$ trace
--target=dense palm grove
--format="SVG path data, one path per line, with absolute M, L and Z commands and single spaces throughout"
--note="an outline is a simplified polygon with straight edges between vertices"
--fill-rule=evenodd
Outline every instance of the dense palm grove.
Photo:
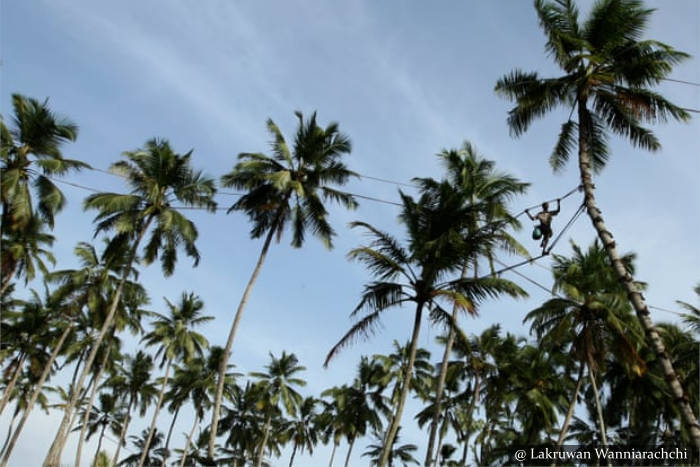
M 213 319 L 196 291 L 183 291 L 158 303 L 139 280 L 139 271 L 158 262 L 165 277 L 174 273 L 183 255 L 198 264 L 197 227 L 188 217 L 188 209 L 216 210 L 217 181 L 201 172 L 193 152 L 180 154 L 164 139 L 151 139 L 109 168 L 126 183 L 124 193 L 93 192 L 83 200 L 85 210 L 94 216 L 95 242 L 80 241 L 73 250 L 80 267 L 62 270 L 52 254 L 53 228 L 66 201 L 55 180 L 74 171 L 93 170 L 87 163 L 63 158 L 62 149 L 78 137 L 77 125 L 51 111 L 48 102 L 13 94 L 13 114 L 2 119 L 2 253 L 0 286 L 2 395 L 0 412 L 12 413 L 2 447 L 0 466 L 9 465 L 16 443 L 29 441 L 23 430 L 28 418 L 52 410 L 63 415 L 43 465 L 50 467 L 66 462 L 97 466 L 122 465 L 294 465 L 296 456 L 330 445 L 330 465 L 498 465 L 507 461 L 512 446 L 607 445 L 682 445 L 700 448 L 697 353 L 700 311 L 694 304 L 678 302 L 684 310 L 683 325 L 652 322 L 642 294 L 647 285 L 634 280 L 635 254 L 620 254 L 595 202 L 593 179 L 611 155 L 606 142 L 609 131 L 648 151 L 661 146 L 644 122 L 688 119 L 687 113 L 651 90 L 686 55 L 658 42 L 640 39 L 651 11 L 632 0 L 606 0 L 596 3 L 588 19 L 581 23 L 573 1 L 535 2 L 549 53 L 564 73 L 551 79 L 515 70 L 498 81 L 495 91 L 516 102 L 507 119 L 515 136 L 557 105 L 569 110 L 550 161 L 556 171 L 577 155 L 585 208 L 600 239 L 587 246 L 571 242 L 571 256 L 552 254 L 552 299 L 533 305 L 523 320 L 530 335 L 513 335 L 495 325 L 474 336 L 461 327 L 464 315 L 478 316 L 480 304 L 503 297 L 526 298 L 521 286 L 496 274 L 497 255 L 530 256 L 511 234 L 522 226 L 511 206 L 530 186 L 498 168 L 470 144 L 438 154 L 444 177 L 414 179 L 418 195 L 400 194 L 399 237 L 358 220 L 351 225 L 367 234 L 367 243 L 349 251 L 348 258 L 367 267 L 367 281 L 354 309 L 348 332 L 327 352 L 326 365 L 358 339 L 374 338 L 383 313 L 398 308 L 414 326 L 405 341 L 394 341 L 392 354 L 360 357 L 352 380 L 314 395 L 305 391 L 304 366 L 293 352 L 271 353 L 266 367 L 245 375 L 236 370 L 235 339 L 243 312 L 254 287 L 273 241 L 288 237 L 293 247 L 302 248 L 310 233 L 331 249 L 336 233 L 327 216 L 330 203 L 353 210 L 358 201 L 341 187 L 357 174 L 345 164 L 352 145 L 335 122 L 326 126 L 297 112 L 298 130 L 289 142 L 271 119 L 267 123 L 272 140 L 270 153 L 241 153 L 235 166 L 217 184 L 243 193 L 228 211 L 241 211 L 249 217 L 251 239 L 261 239 L 260 253 L 242 297 L 232 297 L 231 329 L 226 343 L 209 342 L 197 327 Z M 437 330 L 444 353 L 435 356 L 418 345 L 425 322 Z M 425 446 L 404 443 L 400 429 L 414 423 L 425 433 Z M 186 436 L 172 432 L 178 418 L 186 413 L 194 420 Z M 121 339 L 129 333 L 141 342 L 139 349 L 125 349 Z M 148 415 L 146 430 L 132 429 L 134 419 Z M 68 437 L 78 437 L 77 452 L 65 452 Z M 405 411 L 409 398 L 422 405 L 418 413 Z M 97 439 L 95 452 L 84 450 L 86 440 Z M 105 437 L 117 439 L 116 449 L 105 449 Z

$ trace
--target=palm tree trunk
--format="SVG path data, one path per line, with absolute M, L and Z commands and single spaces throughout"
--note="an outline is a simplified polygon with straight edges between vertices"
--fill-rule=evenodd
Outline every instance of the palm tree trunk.
M 435 458 L 437 459 L 438 456 L 441 451 L 442 446 L 447 427 L 447 411 L 446 409 L 444 416 L 442 425 L 440 428 L 438 436 L 438 441 L 436 449 L 436 454 Z
M 330 457 L 329 467 L 332 467 L 333 465 L 334 457 L 339 443 L 334 440 L 334 445 L 332 450 L 331 459 Z
M 573 395 L 570 403 L 568 409 L 565 419 L 560 431 L 557 442 L 557 448 L 561 447 L 569 427 L 571 420 L 573 416 L 575 407 L 577 400 L 578 394 L 581 388 L 583 381 L 584 364 L 582 362 L 580 365 L 577 381 Z M 556 467 L 557 463 L 555 459 L 551 466 L 552 467 Z
M 103 424 L 101 429 L 99 439 L 98 437 L 98 442 L 91 466 L 94 467 L 95 464 L 100 452 L 103 439 L 105 430 L 106 430 L 107 424 Z
M 187 457 L 188 450 L 195 432 L 196 428 L 199 423 L 199 413 L 196 413 L 195 419 L 193 425 L 186 441 L 184 449 L 183 454 L 179 467 L 184 467 Z
M 150 216 L 145 223 L 138 235 L 136 239 L 128 261 L 110 305 L 109 311 L 94 342 L 87 360 L 84 366 L 77 384 L 73 391 L 70 399 L 64 411 L 64 415 L 55 438 L 43 463 L 43 467 L 59 467 L 62 453 L 68 434 L 70 420 L 78 399 L 78 395 L 81 391 L 87 377 L 90 372 L 98 350 L 101 344 L 112 325 L 114 320 L 124 286 L 132 269 L 133 263 L 135 261 L 138 247 L 153 220 L 153 216 Z
M 294 459 L 298 446 L 296 442 L 295 441 L 289 464 L 289 467 L 292 467 Z
M 143 467 L 145 460 L 148 455 L 150 446 L 154 433 L 158 415 L 163 402 L 170 370 L 173 359 L 171 357 L 167 362 L 163 381 L 154 412 L 149 431 L 148 436 L 143 447 L 143 451 L 137 467 Z
M 435 408 L 431 424 L 425 461 L 425 467 L 431 467 L 433 460 L 437 458 L 437 453 L 433 458 L 433 450 L 438 426 L 442 400 L 450 355 L 454 341 L 454 329 L 450 327 L 446 343 L 442 360 L 436 393 L 436 397 Z M 452 320 L 455 325 L 458 318 L 458 308 L 455 304 L 452 311 Z M 461 279 L 466 278 L 467 266 L 465 265 L 462 270 L 461 275 Z
M 596 408 L 598 419 L 601 438 L 604 447 L 608 446 L 606 433 L 606 429 L 602 411 L 602 407 L 597 386 L 593 372 L 592 367 L 591 357 L 589 355 L 588 370 L 588 375 L 593 389 Z
M 8 430 L 5 441 L 1 449 L 0 450 L 0 455 L 2 455 L 7 447 L 8 444 L 13 431 L 14 425 L 14 423 L 20 412 L 19 407 L 17 407 L 14 412 L 9 425 Z
M 461 464 L 466 466 L 466 458 L 467 460 L 469 442 L 471 435 L 471 427 L 473 420 L 473 414 L 476 404 L 478 400 L 481 386 L 481 379 L 479 373 L 476 373 L 475 378 L 474 385 L 474 389 L 471 400 L 469 408 L 465 438 L 464 442 L 464 446 Z
M 225 380 L 225 376 L 235 337 L 242 315 L 244 309 L 260 271 L 264 262 L 279 221 L 282 211 L 280 210 L 277 214 L 276 218 L 267 235 L 257 262 L 237 309 L 227 340 L 220 363 L 217 384 L 216 396 L 213 409 L 210 436 L 208 446 L 208 457 L 213 458 L 216 439 L 217 435 L 219 418 Z
M 125 439 L 129 423 L 130 423 L 130 414 L 133 407 L 134 400 L 133 396 L 131 396 L 122 428 L 117 445 L 117 446 L 112 462 L 112 466 L 117 466 L 120 452 L 123 443 Z
M 9 401 L 11 397 L 12 392 L 21 373 L 23 364 L 26 357 L 26 353 L 22 352 L 13 371 L 13 375 L 6 387 L 3 393 L 2 399 L 0 402 L 0 414 L 1 414 Z
M 345 467 L 349 467 L 350 464 L 349 464 L 351 456 L 351 454 L 354 444 L 356 438 L 354 436 L 350 442 L 348 452 L 346 457 L 345 466 Z
M 590 151 L 588 141 L 590 116 L 586 107 L 586 97 L 581 95 L 578 99 L 579 133 L 579 165 L 581 180 L 584 192 L 587 212 L 600 239 L 609 256 L 616 274 L 622 283 L 650 345 L 661 365 L 667 383 L 673 395 L 676 404 L 688 428 L 696 448 L 700 450 L 700 427 L 682 387 L 663 342 L 651 319 L 649 310 L 642 294 L 637 288 L 633 277 L 626 269 L 619 256 L 613 236 L 606 226 L 601 213 L 596 204 L 591 169 Z
M 74 326 L 71 324 L 64 329 L 50 356 L 34 389 L 18 425 L 14 432 L 9 444 L 6 449 L 0 462 L 0 467 L 6 467 L 10 456 L 18 438 L 29 416 L 38 397 L 42 391 L 45 382 L 51 371 L 53 364 L 57 357 L 65 341 Z
M 256 467 L 262 467 L 262 463 L 264 454 L 264 449 L 268 439 L 271 423 L 271 414 L 268 414 L 266 420 L 264 431 L 264 435 L 262 441 L 258 450 L 257 457 Z
M 174 428 L 175 422 L 178 416 L 181 406 L 178 406 L 175 412 L 169 428 L 164 449 L 163 461 L 162 462 L 161 467 L 166 467 L 166 463 L 168 458 L 170 457 L 168 447 L 169 449 L 169 445 L 171 438 L 172 432 Z
M 410 346 L 409 361 L 407 367 L 401 392 L 397 414 L 393 421 L 384 444 L 383 449 L 379 463 L 379 467 L 386 467 L 392 448 L 396 434 L 400 425 L 401 417 L 410 387 L 415 360 L 422 316 L 423 302 L 417 304 Z
M 99 383 L 107 363 L 111 349 L 108 349 L 105 354 L 100 364 L 99 369 L 92 386 L 91 394 L 83 416 L 82 423 L 77 450 L 76 453 L 75 467 L 80 467 L 81 455 L 90 414 L 94 405 L 95 398 L 99 388 Z

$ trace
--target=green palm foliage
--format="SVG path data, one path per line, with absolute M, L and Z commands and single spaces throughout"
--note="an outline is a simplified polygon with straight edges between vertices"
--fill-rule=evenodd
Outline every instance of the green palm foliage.
M 594 390 L 602 442 L 607 444 L 601 407 L 594 375 L 602 373 L 602 367 L 608 354 L 613 354 L 633 373 L 640 375 L 646 371 L 646 364 L 637 353 L 643 338 L 642 331 L 635 324 L 624 290 L 617 280 L 605 250 L 595 241 L 585 253 L 576 244 L 572 244 L 574 255 L 570 258 L 554 255 L 554 290 L 562 293 L 563 297 L 549 300 L 526 316 L 525 321 L 531 321 L 531 328 L 545 348 L 555 349 L 569 346 L 570 355 L 582 367 L 586 367 Z M 631 275 L 634 270 L 633 265 L 634 255 L 629 254 L 621 257 Z M 577 393 L 571 399 L 570 406 L 576 403 Z
M 54 236 L 45 232 L 45 223 L 35 215 L 20 229 L 14 229 L 4 234 L 0 246 L 0 270 L 2 279 L 0 281 L 0 296 L 5 292 L 11 283 L 13 276 L 19 277 L 24 276 L 25 285 L 36 277 L 37 268 L 44 275 L 49 274 L 45 261 L 55 265 L 55 258 L 48 248 L 52 246 L 55 239 Z
M 392 344 L 394 351 L 387 355 L 376 354 L 373 358 L 381 368 L 381 373 L 377 375 L 379 384 L 390 388 L 389 400 L 395 412 L 402 390 L 402 384 L 405 378 L 410 358 L 410 341 L 403 346 L 395 339 Z M 430 352 L 420 346 L 416 351 L 413 367 L 410 390 L 423 399 L 427 398 L 432 382 L 433 367 L 430 361 Z
M 186 462 L 195 432 L 206 411 L 211 407 L 211 403 L 216 390 L 216 377 L 223 351 L 221 347 L 214 346 L 209 349 L 206 358 L 196 357 L 184 362 L 183 366 L 175 368 L 174 376 L 171 383 L 171 388 L 166 397 L 169 402 L 169 410 L 175 412 L 165 444 L 164 465 L 169 455 L 168 448 L 171 434 L 177 414 L 186 400 L 190 400 L 195 412 L 195 416 L 192 427 L 188 435 L 180 461 L 181 467 Z M 235 380 L 241 374 L 227 371 L 226 376 L 224 393 L 227 400 L 231 400 L 236 387 Z
M 688 325 L 696 333 L 700 333 L 700 308 L 692 305 L 686 302 L 678 301 L 677 303 L 688 311 L 683 318 L 684 323 Z M 700 299 L 700 283 L 694 289 L 695 294 L 697 295 L 698 299 Z
M 96 234 L 112 231 L 116 232 L 107 249 L 109 255 L 127 246 L 130 250 L 120 282 L 113 296 L 106 318 L 94 340 L 95 344 L 86 361 L 72 398 L 66 406 L 63 418 L 57 434 L 44 462 L 45 467 L 53 467 L 60 463 L 61 453 L 67 437 L 71 416 L 77 401 L 77 397 L 93 364 L 97 350 L 108 331 L 112 327 L 124 284 L 131 271 L 141 242 L 153 224 L 149 240 L 144 247 L 143 262 L 147 265 L 160 258 L 164 275 L 168 276 L 173 273 L 179 247 L 183 247 L 186 254 L 194 259 L 196 265 L 199 259 L 199 254 L 195 245 L 198 233 L 194 223 L 183 215 L 173 203 L 178 202 L 187 207 L 195 207 L 213 210 L 216 205 L 212 198 L 215 192 L 214 182 L 191 167 L 191 151 L 184 155 L 176 154 L 166 140 L 148 140 L 143 149 L 123 154 L 127 160 L 114 163 L 111 168 L 112 172 L 124 177 L 132 189 L 130 194 L 98 193 L 88 196 L 84 202 L 85 209 L 96 209 L 100 212 L 96 217 Z
M 303 402 L 303 398 L 294 387 L 306 386 L 306 382 L 302 379 L 297 377 L 297 373 L 304 371 L 305 367 L 299 365 L 297 357 L 293 354 L 287 354 L 284 350 L 279 358 L 270 353 L 270 362 L 266 367 L 267 372 L 254 372 L 250 375 L 258 379 L 257 385 L 259 390 L 258 410 L 264 414 L 265 420 L 262 437 L 256 457 L 257 461 L 257 467 L 261 467 L 263 460 L 264 451 L 267 446 L 272 424 L 273 417 L 284 409 L 288 415 L 293 415 L 297 407 Z
M 38 352 L 32 352 L 37 359 L 29 363 L 40 363 L 33 368 L 30 366 L 28 376 L 34 388 L 28 398 L 21 418 L 11 437 L 0 462 L 0 467 L 6 467 L 14 447 L 35 404 L 42 396 L 44 385 L 54 371 L 57 360 L 65 344 L 75 325 L 74 317 L 75 313 L 75 307 L 62 307 L 51 300 L 50 294 L 47 288 L 44 302 L 34 291 L 33 301 L 27 303 L 24 311 L 41 315 L 40 319 L 45 320 L 46 324 L 42 326 L 42 333 L 33 337 L 39 347 Z
M 351 250 L 349 257 L 363 262 L 377 279 L 366 285 L 360 302 L 351 315 L 356 317 L 362 310 L 369 310 L 368 314 L 361 318 L 330 351 L 326 359 L 325 365 L 342 349 L 361 336 L 367 337 L 373 333 L 383 312 L 394 307 L 410 303 L 415 305 L 414 325 L 410 343 L 409 359 L 398 407 L 385 441 L 385 451 L 380 462 L 381 467 L 386 465 L 387 457 L 398 427 L 411 383 L 423 310 L 427 310 L 432 321 L 452 324 L 451 315 L 443 308 L 446 303 L 467 312 L 473 312 L 477 304 L 487 298 L 505 294 L 512 296 L 522 296 L 525 292 L 512 282 L 497 278 L 465 278 L 451 279 L 468 259 L 489 239 L 487 230 L 477 230 L 465 236 L 463 225 L 473 212 L 473 208 L 464 206 L 460 193 L 454 191 L 449 183 L 443 182 L 434 190 L 424 191 L 418 201 L 402 193 L 403 207 L 400 218 L 408 232 L 407 247 L 402 247 L 398 240 L 366 223 L 356 222 L 351 226 L 364 228 L 374 240 L 371 245 Z
M 320 402 L 313 397 L 306 397 L 298 406 L 293 415 L 288 428 L 287 434 L 293 445 L 292 453 L 290 458 L 289 467 L 292 467 L 297 450 L 302 454 L 307 450 L 311 456 L 315 446 L 318 442 L 319 438 L 319 427 L 317 423 L 318 414 L 316 411 L 316 407 Z
M 98 404 L 95 410 L 90 410 L 87 418 L 87 422 L 85 430 L 85 439 L 88 440 L 95 434 L 99 432 L 98 441 L 94 456 L 95 458 L 100 454 L 103 440 L 107 429 L 113 434 L 118 436 L 121 428 L 115 416 L 123 407 L 119 406 L 124 402 L 113 393 L 104 392 L 99 395 Z M 83 430 L 83 425 L 78 425 L 75 430 Z
M 163 434 L 158 432 L 153 435 L 147 430 L 143 430 L 140 436 L 132 435 L 130 437 L 136 451 L 133 455 L 128 456 L 116 465 L 122 466 L 132 467 L 137 465 L 141 462 L 140 458 L 146 458 L 146 465 L 152 466 L 161 464 L 162 458 L 162 448 L 157 447 L 163 442 Z M 148 438 L 152 438 L 149 443 Z
M 244 387 L 234 386 L 231 392 L 231 406 L 224 405 L 224 415 L 221 419 L 221 430 L 228 434 L 225 445 L 244 459 L 256 459 L 259 441 L 263 436 L 263 427 L 265 423 L 265 416 L 259 408 L 261 399 L 265 397 L 261 386 L 248 381 Z
M 413 455 L 419 448 L 413 444 L 407 444 L 399 445 L 400 435 L 399 437 L 400 427 L 394 439 L 393 445 L 390 451 L 387 462 L 389 467 L 398 466 L 408 467 L 411 464 L 419 465 L 418 461 Z M 366 450 L 361 456 L 370 458 L 370 465 L 375 466 L 379 465 L 381 456 L 384 449 L 383 445 L 383 441 L 381 437 L 377 437 L 375 444 L 368 445 Z
M 382 363 L 376 359 L 371 360 L 363 356 L 360 361 L 355 379 L 352 385 L 346 385 L 332 388 L 323 392 L 321 396 L 331 396 L 331 403 L 334 407 L 332 419 L 326 420 L 326 423 L 332 427 L 334 438 L 340 435 L 345 437 L 349 445 L 345 466 L 349 466 L 353 447 L 357 439 L 364 436 L 370 432 L 382 432 L 382 422 L 381 415 L 388 415 L 390 411 L 382 394 L 389 376 Z
M 177 306 L 165 299 L 169 310 L 169 315 L 153 313 L 156 319 L 152 324 L 153 330 L 146 335 L 143 340 L 147 346 L 157 345 L 156 358 L 161 358 L 160 366 L 165 365 L 165 370 L 160 391 L 154 412 L 148 436 L 145 440 L 142 457 L 139 463 L 139 467 L 144 465 L 152 436 L 156 429 L 155 425 L 163 402 L 171 367 L 176 358 L 186 362 L 194 357 L 203 355 L 204 351 L 208 346 L 208 342 L 204 336 L 194 331 L 193 328 L 213 319 L 213 317 L 200 315 L 204 305 L 203 301 L 192 293 L 183 293 Z
M 242 210 L 249 218 L 253 225 L 250 233 L 252 238 L 265 237 L 261 253 L 238 306 L 225 347 L 224 357 L 219 373 L 221 379 L 225 371 L 225 365 L 230 357 L 236 333 L 244 309 L 266 256 L 273 237 L 280 240 L 285 227 L 289 225 L 292 230 L 292 247 L 302 247 L 308 229 L 330 249 L 335 233 L 327 219 L 328 213 L 324 202 L 337 202 L 350 209 L 355 208 L 357 204 L 353 196 L 338 190 L 334 187 L 344 185 L 355 173 L 347 169 L 341 158 L 351 152 L 351 144 L 349 138 L 340 132 L 338 124 L 334 122 L 323 128 L 317 124 L 315 112 L 305 123 L 302 113 L 296 112 L 299 125 L 291 151 L 280 130 L 272 120 L 268 120 L 267 125 L 273 139 L 271 156 L 260 153 L 243 153 L 239 155 L 239 161 L 232 171 L 222 177 L 222 185 L 247 191 L 228 211 Z M 224 381 L 219 381 L 213 410 L 208 453 L 213 458 Z
M 670 74 L 674 66 L 689 56 L 659 41 L 642 39 L 653 10 L 645 8 L 640 0 L 597 0 L 585 21 L 580 21 L 578 9 L 572 0 L 535 0 L 535 6 L 541 26 L 547 38 L 546 47 L 548 53 L 564 74 L 555 78 L 542 78 L 536 72 L 528 73 L 517 69 L 497 81 L 495 91 L 517 103 L 509 113 L 508 121 L 512 134 L 518 136 L 525 132 L 534 120 L 561 106 L 571 115 L 562 125 L 560 135 L 550 158 L 550 164 L 555 171 L 563 169 L 578 145 L 578 165 L 588 214 L 619 278 L 622 282 L 652 348 L 658 357 L 679 408 L 691 430 L 696 448 L 700 449 L 700 428 L 673 367 L 666 355 L 666 349 L 651 319 L 645 300 L 618 254 L 611 230 L 606 226 L 596 200 L 592 174 L 602 171 L 610 155 L 607 141 L 609 132 L 629 140 L 633 146 L 652 151 L 660 150 L 661 145 L 651 130 L 642 125 L 670 120 L 689 120 L 689 114 L 654 91 L 653 87 Z M 578 119 L 572 119 L 575 109 Z
M 125 441 L 131 419 L 132 410 L 138 407 L 140 416 L 144 416 L 149 406 L 158 392 L 154 384 L 151 380 L 151 374 L 154 366 L 152 357 L 139 350 L 134 356 L 127 356 L 125 360 L 126 366 L 118 368 L 115 375 L 111 377 L 107 384 L 112 388 L 115 394 L 119 394 L 128 401 L 126 411 L 120 421 L 122 427 L 119 435 L 117 447 L 112 461 L 112 465 L 117 465 L 121 448 Z
M 22 229 L 28 225 L 35 216 L 53 228 L 55 214 L 65 206 L 65 197 L 57 186 L 52 182 L 51 177 L 63 175 L 71 170 L 78 170 L 89 166 L 83 162 L 62 158 L 61 147 L 64 143 L 75 141 L 78 131 L 77 126 L 65 118 L 56 115 L 48 108 L 48 99 L 43 102 L 17 94 L 12 94 L 12 102 L 14 115 L 12 128 L 8 128 L 0 119 L 0 157 L 2 216 L 2 226 L 3 234 Z M 32 198 L 31 184 L 36 193 L 36 203 Z

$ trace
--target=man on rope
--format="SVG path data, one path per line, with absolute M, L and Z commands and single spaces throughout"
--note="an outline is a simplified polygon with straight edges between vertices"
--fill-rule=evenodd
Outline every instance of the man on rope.
M 526 208 L 525 212 L 531 220 L 535 221 L 535 220 L 539 221 L 539 225 L 534 228 L 533 235 L 533 239 L 537 240 L 541 237 L 542 239 L 540 245 L 543 255 L 547 253 L 547 245 L 553 234 L 551 226 L 552 220 L 560 211 L 560 199 L 557 199 L 557 207 L 555 211 L 548 211 L 549 205 L 546 201 L 542 205 L 542 211 L 534 216 Z

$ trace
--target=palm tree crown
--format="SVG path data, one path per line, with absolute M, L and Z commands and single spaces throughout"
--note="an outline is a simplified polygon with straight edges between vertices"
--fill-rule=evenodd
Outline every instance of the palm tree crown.
M 300 123 L 291 152 L 280 130 L 272 120 L 268 120 L 267 125 L 272 137 L 272 156 L 259 153 L 243 153 L 238 156 L 240 160 L 233 171 L 222 177 L 222 186 L 248 190 L 229 210 L 242 210 L 248 215 L 253 225 L 250 236 L 257 239 L 272 230 L 280 238 L 286 224 L 290 221 L 293 234 L 292 245 L 299 248 L 303 243 L 306 230 L 310 229 L 327 247 L 332 247 L 332 237 L 336 234 L 327 220 L 328 213 L 322 201 L 329 200 L 339 202 L 348 208 L 356 208 L 356 202 L 353 197 L 332 187 L 345 184 L 355 173 L 349 170 L 341 160 L 343 155 L 350 153 L 351 145 L 349 138 L 340 132 L 337 123 L 330 123 L 325 129 L 317 125 L 315 112 L 305 123 L 301 112 L 295 112 Z
M 585 125 L 593 170 L 600 171 L 608 160 L 607 130 L 630 140 L 635 146 L 654 151 L 660 149 L 660 144 L 651 131 L 641 126 L 643 122 L 653 123 L 672 119 L 687 120 L 690 114 L 653 91 L 649 87 L 657 84 L 672 71 L 672 66 L 689 57 L 686 53 L 680 52 L 665 44 L 654 40 L 641 40 L 653 9 L 644 9 L 639 0 L 604 0 L 596 2 L 587 21 L 579 23 L 578 10 L 572 0 L 549 1 L 536 0 L 535 5 L 541 26 L 547 37 L 546 47 L 549 54 L 566 74 L 557 78 L 542 78 L 535 72 L 527 73 L 517 69 L 500 79 L 496 85 L 496 92 L 515 100 L 517 104 L 509 113 L 508 122 L 513 134 L 520 135 L 528 129 L 532 121 L 543 116 L 557 106 L 563 106 L 568 110 L 579 106 L 584 121 L 568 119 L 562 126 L 559 139 L 549 161 L 555 170 L 561 170 L 568 161 L 575 142 L 575 131 Z
M 160 255 L 163 271 L 166 276 L 172 275 L 177 258 L 177 247 L 182 244 L 187 255 L 193 258 L 196 266 L 200 258 L 195 243 L 198 233 L 194 223 L 181 214 L 174 202 L 180 202 L 189 207 L 203 208 L 213 212 L 217 204 L 212 200 L 215 193 L 214 181 L 191 167 L 190 162 L 192 151 L 182 155 L 175 153 L 166 140 L 148 140 L 143 149 L 123 153 L 128 160 L 115 163 L 111 168 L 112 172 L 124 177 L 132 188 L 131 194 L 99 193 L 89 196 L 84 203 L 86 209 L 97 209 L 99 213 L 94 220 L 97 224 L 95 234 L 114 230 L 116 234 L 113 242 L 131 240 L 155 221 L 155 226 L 145 247 L 143 257 L 145 264 L 151 264 Z
M 60 145 L 76 140 L 78 131 L 77 126 L 67 119 L 54 114 L 48 107 L 48 99 L 43 102 L 14 93 L 12 99 L 14 114 L 14 128 L 8 129 L 0 119 L 0 157 L 2 165 L 1 195 L 3 210 L 3 231 L 23 228 L 36 213 L 43 221 L 53 228 L 55 214 L 65 206 L 65 198 L 61 191 L 51 180 L 51 176 L 62 175 L 71 170 L 76 170 L 90 166 L 82 162 L 63 158 Z M 36 206 L 34 205 L 30 188 L 30 180 L 37 194 Z

